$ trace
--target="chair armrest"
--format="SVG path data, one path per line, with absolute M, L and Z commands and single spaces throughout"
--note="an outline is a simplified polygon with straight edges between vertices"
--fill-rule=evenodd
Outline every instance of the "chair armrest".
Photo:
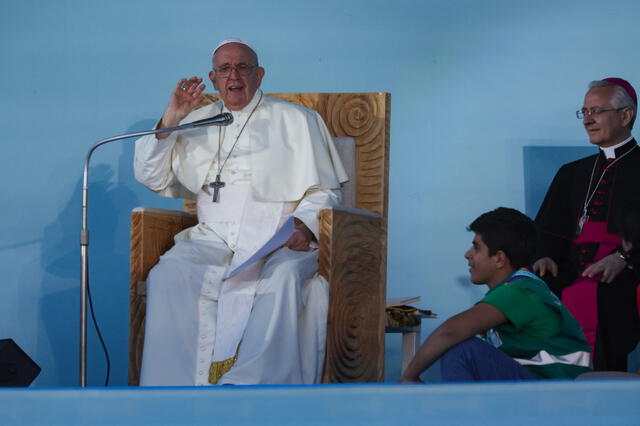
M 197 217 L 181 211 L 169 210 L 154 208 L 138 207 L 133 210 L 131 216 L 131 282 L 144 281 L 149 271 L 157 262 L 161 255 L 173 246 L 173 237 L 182 230 L 197 223 Z
M 155 208 L 139 207 L 133 210 L 131 216 L 130 282 L 130 325 L 129 348 L 129 385 L 138 385 L 144 337 L 144 321 L 146 310 L 146 279 L 150 269 L 157 263 L 161 255 L 173 246 L 173 236 L 187 227 L 197 224 L 197 217 L 181 211 L 168 210 Z
M 327 333 L 327 348 L 322 382 L 381 382 L 384 377 L 384 324 L 386 293 L 386 223 L 380 215 L 363 210 L 341 207 L 323 210 L 320 214 L 319 272 L 329 282 L 330 294 Z

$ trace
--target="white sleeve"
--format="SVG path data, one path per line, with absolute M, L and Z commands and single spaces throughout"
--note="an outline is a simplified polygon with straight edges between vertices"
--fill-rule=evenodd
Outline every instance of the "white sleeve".
M 292 215 L 304 223 L 313 233 L 317 240 L 319 240 L 319 214 L 321 210 L 334 207 L 340 205 L 341 201 L 341 191 L 334 189 L 318 189 L 309 191 L 306 195 L 300 202 Z
M 163 139 L 158 139 L 153 135 L 147 135 L 135 141 L 134 171 L 134 175 L 137 180 L 152 190 L 157 191 L 164 189 L 170 185 L 175 181 L 175 177 L 171 169 L 172 150 L 176 140 L 175 132 L 168 137 Z

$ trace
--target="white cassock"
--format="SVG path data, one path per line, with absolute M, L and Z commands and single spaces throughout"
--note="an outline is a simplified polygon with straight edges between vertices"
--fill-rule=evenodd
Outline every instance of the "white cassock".
M 317 251 L 300 252 L 282 248 L 238 275 L 223 281 L 225 274 L 245 260 L 268 240 L 291 215 L 298 218 L 318 237 L 318 212 L 340 203 L 340 183 L 346 181 L 346 175 L 325 124 L 316 112 L 264 95 L 259 91 L 242 111 L 227 111 L 219 102 L 192 112 L 182 122 L 190 122 L 225 111 L 233 113 L 234 122 L 226 128 L 209 127 L 186 131 L 161 140 L 149 135 L 137 140 L 134 167 L 137 180 L 163 196 L 196 198 L 199 224 L 176 235 L 174 247 L 164 254 L 148 275 L 145 337 L 140 385 L 208 385 L 210 370 L 219 373 L 234 365 L 218 380 L 217 384 L 314 383 L 320 379 L 324 357 L 328 292 L 327 282 L 317 274 Z M 213 190 L 208 187 L 219 171 L 222 162 L 221 180 L 226 184 L 220 190 L 218 203 L 211 202 Z M 218 160 L 218 137 L 223 141 Z

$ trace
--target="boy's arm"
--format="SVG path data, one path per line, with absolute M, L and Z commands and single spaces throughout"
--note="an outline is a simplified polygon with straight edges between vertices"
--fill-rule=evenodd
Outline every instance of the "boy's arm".
M 400 381 L 402 383 L 420 382 L 419 375 L 429 367 L 449 349 L 459 343 L 475 335 L 509 321 L 500 310 L 487 303 L 481 302 L 473 307 L 450 318 L 435 330 L 425 341 L 407 367 Z

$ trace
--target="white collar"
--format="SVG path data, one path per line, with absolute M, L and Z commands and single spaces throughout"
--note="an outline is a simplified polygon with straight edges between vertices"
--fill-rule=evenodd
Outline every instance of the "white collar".
M 607 147 L 600 147 L 600 148 L 607 159 L 614 158 L 616 158 L 615 151 L 618 148 L 622 146 L 627 143 L 633 139 L 633 136 L 628 136 L 630 137 L 621 142 L 615 145 Z

